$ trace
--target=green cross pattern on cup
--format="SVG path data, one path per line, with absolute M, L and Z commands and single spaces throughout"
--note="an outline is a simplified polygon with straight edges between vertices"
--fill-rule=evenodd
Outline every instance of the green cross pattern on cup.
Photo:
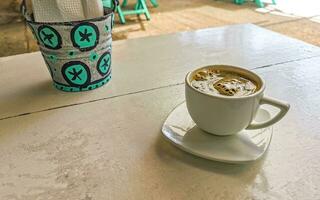
M 50 49 L 57 49 L 61 48 L 61 44 L 62 42 L 60 34 L 53 28 L 49 26 L 45 25 L 43 25 L 38 28 L 38 37 L 39 37 L 42 44 L 46 47 Z
M 88 67 L 83 63 L 79 61 L 73 61 L 66 63 L 62 68 L 62 74 L 65 80 L 72 86 L 85 86 L 89 84 L 90 82 L 90 71 Z
M 81 51 L 88 51 L 93 49 L 97 46 L 99 39 L 99 33 L 98 29 L 95 25 L 91 23 L 85 22 L 86 23 L 79 24 L 74 27 L 71 32 L 71 37 L 73 44 L 73 46 L 77 48 Z
M 99 73 L 103 76 L 107 74 L 109 72 L 111 64 L 111 56 L 109 52 L 107 52 L 103 54 L 100 58 L 97 64 L 97 69 Z

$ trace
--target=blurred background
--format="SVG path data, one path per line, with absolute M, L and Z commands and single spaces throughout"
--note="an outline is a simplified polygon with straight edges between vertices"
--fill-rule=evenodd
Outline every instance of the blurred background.
M 147 1 L 148 6 L 151 14 L 151 20 L 147 21 L 143 15 L 139 16 L 134 15 L 130 16 L 126 16 L 126 24 L 120 24 L 117 14 L 115 20 L 116 27 L 113 32 L 113 40 L 123 40 L 133 38 L 144 37 L 198 29 L 211 27 L 215 27 L 233 24 L 247 23 L 251 23 L 315 45 L 320 46 L 320 0 L 277 0 L 277 5 L 272 5 L 271 1 L 265 0 L 265 8 L 258 8 L 254 2 L 247 2 L 241 5 L 234 4 L 233 0 L 158 0 L 159 6 L 155 8 Z M 26 26 L 19 10 L 20 6 L 20 0 L 0 0 L 0 57 L 30 52 L 37 51 L 37 46 L 32 35 Z M 136 1 L 132 0 L 128 0 L 128 8 L 133 7 Z

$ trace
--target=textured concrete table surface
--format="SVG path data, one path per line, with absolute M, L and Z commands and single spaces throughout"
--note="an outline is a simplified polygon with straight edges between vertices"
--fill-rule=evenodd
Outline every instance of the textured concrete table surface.
M 2 87 L 0 94 L 0 200 L 89 200 L 112 199 L 308 199 L 320 199 L 320 48 L 250 25 L 237 25 L 154 37 L 115 42 L 113 49 L 113 79 L 110 84 L 94 91 L 71 94 L 55 90 L 51 84 L 50 77 L 39 53 L 0 58 L 0 83 Z M 286 117 L 274 127 L 274 135 L 268 152 L 261 160 L 245 165 L 233 165 L 210 161 L 193 156 L 178 149 L 165 140 L 161 135 L 161 126 L 172 109 L 184 100 L 184 75 L 194 68 L 208 64 L 230 64 L 242 66 L 253 70 L 264 78 L 267 83 L 266 94 L 290 102 L 292 107 Z

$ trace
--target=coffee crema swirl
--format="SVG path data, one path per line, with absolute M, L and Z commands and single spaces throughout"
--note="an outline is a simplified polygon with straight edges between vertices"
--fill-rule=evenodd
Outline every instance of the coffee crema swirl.
M 236 97 L 246 96 L 250 95 L 254 93 L 259 89 L 255 82 L 249 79 L 244 76 L 234 72 L 225 71 L 221 70 L 209 69 L 202 69 L 204 70 L 197 71 L 194 75 L 192 79 L 191 84 L 195 89 L 207 94 L 215 95 L 232 96 L 238 96 Z

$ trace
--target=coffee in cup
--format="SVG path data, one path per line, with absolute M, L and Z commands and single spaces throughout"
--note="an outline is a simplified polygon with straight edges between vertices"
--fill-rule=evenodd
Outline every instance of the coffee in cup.
M 226 71 L 222 70 L 218 70 L 213 68 L 203 69 L 198 71 L 194 74 L 192 78 L 191 85 L 196 89 L 202 92 L 209 94 L 215 95 L 236 96 L 240 97 L 241 96 L 247 96 L 254 93 L 260 89 L 260 85 L 254 81 L 240 74 L 233 72 Z
M 209 133 L 222 136 L 235 134 L 244 129 L 260 129 L 271 125 L 277 122 L 285 116 L 290 107 L 288 103 L 268 97 L 264 96 L 265 84 L 264 80 L 252 71 L 237 67 L 225 65 L 214 65 L 201 68 L 188 73 L 185 80 L 185 89 L 186 103 L 190 116 L 199 128 Z M 267 121 L 257 123 L 253 121 L 258 110 L 262 104 L 267 104 L 279 108 L 279 113 Z

